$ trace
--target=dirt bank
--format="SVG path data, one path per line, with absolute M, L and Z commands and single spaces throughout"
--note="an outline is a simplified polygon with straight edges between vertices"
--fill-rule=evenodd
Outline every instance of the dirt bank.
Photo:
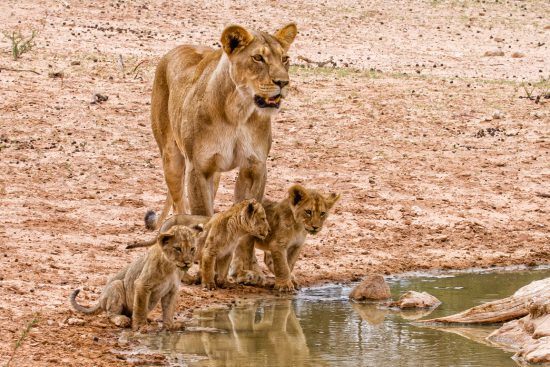
M 69 325 L 68 296 L 73 288 L 84 286 L 87 303 L 95 299 L 109 275 L 137 255 L 123 249 L 128 242 L 147 236 L 141 219 L 147 208 L 161 209 L 165 190 L 158 151 L 148 125 L 149 102 L 154 66 L 162 54 L 181 42 L 215 45 L 224 26 L 233 22 L 272 31 L 289 20 L 296 20 L 301 32 L 292 52 L 292 92 L 273 125 L 274 143 L 269 165 L 267 196 L 279 200 L 293 181 L 343 195 L 324 231 L 310 239 L 295 272 L 305 285 L 357 279 L 374 270 L 387 274 L 419 269 L 442 269 L 550 263 L 549 202 L 550 100 L 543 98 L 538 102 L 521 97 L 547 94 L 549 82 L 524 86 L 523 81 L 535 83 L 550 76 L 550 5 L 545 1 L 486 3 L 442 1 L 372 2 L 358 7 L 355 1 L 338 0 L 322 5 L 308 1 L 257 3 L 216 2 L 100 1 L 96 2 L 7 0 L 0 5 L 2 31 L 38 29 L 35 48 L 13 62 L 7 38 L 0 39 L 0 330 L 0 364 L 5 365 L 24 329 L 36 317 L 37 321 L 14 356 L 11 366 L 107 366 L 125 363 L 116 350 L 128 347 L 118 341 L 119 332 L 100 317 L 82 317 L 84 325 Z M 188 317 L 193 307 L 216 303 L 227 304 L 235 297 L 264 291 L 246 287 L 231 291 L 205 292 L 196 287 L 183 287 L 178 315 Z M 234 174 L 225 174 L 216 204 L 218 210 L 230 205 Z M 319 62 L 330 61 L 322 68 L 310 68 L 298 56 Z M 109 97 L 107 101 L 92 104 L 96 92 Z

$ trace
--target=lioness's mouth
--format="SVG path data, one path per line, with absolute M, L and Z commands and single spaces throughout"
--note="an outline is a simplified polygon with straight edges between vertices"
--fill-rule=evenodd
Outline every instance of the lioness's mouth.
M 277 94 L 276 96 L 268 97 L 267 98 L 257 95 L 254 96 L 254 101 L 257 106 L 261 108 L 280 108 L 281 94 Z

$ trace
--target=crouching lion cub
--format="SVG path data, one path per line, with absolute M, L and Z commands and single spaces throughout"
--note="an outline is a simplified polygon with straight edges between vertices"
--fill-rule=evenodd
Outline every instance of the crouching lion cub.
M 264 199 L 263 204 L 271 231 L 265 239 L 254 238 L 253 242 L 255 247 L 265 251 L 264 258 L 265 263 L 275 276 L 275 289 L 282 291 L 293 291 L 299 285 L 291 273 L 298 258 L 305 241 L 307 234 L 316 234 L 321 230 L 330 210 L 341 196 L 333 193 L 326 196 L 314 190 L 310 190 L 299 185 L 295 185 L 290 188 L 288 197 L 279 202 L 272 202 Z M 247 245 L 251 242 L 244 238 L 236 249 L 231 271 L 231 275 L 237 283 L 247 283 L 253 274 L 261 274 L 254 257 L 254 248 L 250 249 Z
M 95 306 L 88 308 L 78 304 L 76 298 L 81 289 L 74 290 L 70 298 L 71 304 L 75 310 L 87 314 L 97 314 L 105 310 L 111 322 L 120 327 L 127 327 L 131 325 L 134 330 L 147 331 L 147 314 L 161 301 L 163 316 L 163 328 L 171 330 L 182 328 L 183 324 L 173 320 L 180 280 L 179 269 L 186 271 L 192 266 L 196 252 L 196 240 L 201 228 L 197 227 L 192 229 L 183 225 L 178 225 L 174 218 L 169 218 L 165 224 L 176 224 L 171 226 L 162 225 L 162 230 L 157 237 L 156 244 L 149 249 L 147 253 L 122 270 L 108 282 Z
M 228 272 L 235 248 L 242 237 L 250 235 L 260 239 L 265 238 L 268 234 L 270 229 L 263 206 L 254 199 L 244 200 L 234 205 L 226 211 L 215 214 L 204 227 L 204 232 L 201 236 L 201 244 L 204 240 L 200 253 L 201 273 L 201 284 L 208 289 L 215 289 L 217 285 L 221 287 L 225 286 Z

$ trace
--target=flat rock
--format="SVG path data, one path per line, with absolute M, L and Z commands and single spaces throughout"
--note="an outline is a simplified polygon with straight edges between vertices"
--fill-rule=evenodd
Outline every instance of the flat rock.
M 433 296 L 426 292 L 409 291 L 401 296 L 399 300 L 390 304 L 390 307 L 398 307 L 402 309 L 423 308 L 434 308 L 438 307 L 442 303 L 437 298 Z
M 391 297 L 390 289 L 383 276 L 378 274 L 372 274 L 374 275 L 369 275 L 359 284 L 350 292 L 349 298 L 356 301 L 371 300 L 385 300 Z
M 78 318 L 72 317 L 66 320 L 68 325 L 77 326 L 81 326 L 85 324 L 85 320 Z

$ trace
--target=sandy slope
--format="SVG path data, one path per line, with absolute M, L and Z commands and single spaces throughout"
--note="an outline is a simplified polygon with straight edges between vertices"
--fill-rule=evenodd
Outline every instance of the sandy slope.
M 288 20 L 296 20 L 301 32 L 291 53 L 294 61 L 291 94 L 273 125 L 274 144 L 269 164 L 268 196 L 279 200 L 293 181 L 342 194 L 343 198 L 321 234 L 309 239 L 296 275 L 306 284 L 357 279 L 371 271 L 395 273 L 407 270 L 546 263 L 550 262 L 549 204 L 550 100 L 528 101 L 520 82 L 550 77 L 550 5 L 545 1 L 483 3 L 460 1 L 357 2 L 340 0 L 321 4 L 306 1 L 257 3 L 214 2 L 78 1 L 4 1 L 0 4 L 0 27 L 4 30 L 38 28 L 37 47 L 17 61 L 11 60 L 7 39 L 0 40 L 0 310 L 0 364 L 4 365 L 26 324 L 38 313 L 38 322 L 15 355 L 12 366 L 120 365 L 124 360 L 112 350 L 126 347 L 117 341 L 118 333 L 101 317 L 85 318 L 85 326 L 67 326 L 67 318 L 75 316 L 67 307 L 69 291 L 84 284 L 89 303 L 94 300 L 108 276 L 137 254 L 124 251 L 125 243 L 148 235 L 141 220 L 146 208 L 161 209 L 165 191 L 157 148 L 148 126 L 149 100 L 155 63 L 162 54 L 181 42 L 215 45 L 223 27 L 233 22 L 272 31 Z M 228 302 L 235 297 L 264 291 L 251 288 L 206 293 L 195 287 L 183 288 L 179 316 L 188 317 L 193 306 Z M 225 175 L 216 206 L 220 210 L 230 205 L 234 173 Z M 297 59 L 299 55 L 315 61 L 333 60 L 337 67 L 309 68 Z M 103 104 L 90 104 L 94 92 L 109 96 Z M 484 56 L 485 52 L 501 50 L 505 56 Z M 533 87 L 536 96 L 549 84 Z M 63 72 L 63 78 L 50 78 L 52 72 Z

